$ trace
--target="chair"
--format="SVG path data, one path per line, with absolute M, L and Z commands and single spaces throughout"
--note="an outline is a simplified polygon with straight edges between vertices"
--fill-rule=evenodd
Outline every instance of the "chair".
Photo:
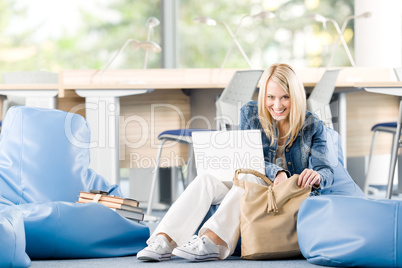
M 228 85 L 222 93 L 219 98 L 216 102 L 216 115 L 217 129 L 222 130 L 233 130 L 238 129 L 239 122 L 240 108 L 246 103 L 252 99 L 255 89 L 264 70 L 249 70 L 247 71 L 237 71 Z
M 329 105 L 334 91 L 337 78 L 340 70 L 336 69 L 337 70 L 326 70 L 319 82 L 315 86 L 307 100 L 307 110 L 308 110 L 314 113 L 323 121 L 324 125 L 333 129 L 332 115 L 330 109 Z
M 298 214 L 297 229 L 298 241 L 302 255 L 311 263 L 319 266 L 332 267 L 401 267 L 402 243 L 400 232 L 400 223 L 402 219 L 399 200 L 378 200 L 357 196 L 325 195 L 308 198 L 301 204 Z
M 239 123 L 240 109 L 245 103 L 251 100 L 263 71 L 264 70 L 248 70 L 244 71 L 237 71 L 216 102 L 217 128 L 220 130 L 236 129 Z M 163 146 L 166 141 L 174 141 L 189 145 L 189 157 L 187 161 L 187 176 L 184 184 L 185 188 L 195 176 L 192 171 L 193 169 L 193 159 L 192 132 L 196 131 L 211 130 L 209 129 L 176 129 L 162 132 L 158 137 L 161 142 L 158 149 L 156 159 L 155 169 L 152 180 L 146 216 L 146 219 L 151 220 L 158 220 L 151 216 L 152 211 L 153 199 L 156 186 L 156 181 L 159 175 L 159 165 Z
M 21 216 L 15 215 L 14 222 L 20 224 L 22 228 L 8 229 L 12 233 L 6 237 L 0 228 L 1 241 L 11 236 L 13 240 L 6 243 L 10 243 L 9 254 L 16 254 L 10 250 L 20 248 L 19 255 L 26 262 L 22 253 L 26 252 L 30 259 L 58 259 L 111 257 L 133 255 L 146 245 L 146 241 L 149 237 L 149 227 L 125 218 L 104 205 L 95 203 L 85 204 L 74 203 L 78 200 L 79 191 L 87 191 L 94 189 L 105 191 L 112 195 L 122 196 L 119 186 L 110 184 L 107 180 L 89 168 L 90 160 L 90 131 L 88 123 L 82 116 L 54 109 L 48 109 L 23 106 L 14 106 L 8 111 L 0 138 L 0 219 L 5 216 L 4 209 L 21 212 Z M 10 263 L 4 264 L 0 253 L 0 267 L 10 267 Z M 15 264 L 16 267 L 27 267 Z
M 394 144 L 396 138 L 397 126 L 402 123 L 402 119 L 400 115 L 398 118 L 398 122 L 389 122 L 379 123 L 373 126 L 371 130 L 373 133 L 372 143 L 368 160 L 368 164 L 366 169 L 365 180 L 364 190 L 365 194 L 368 194 L 370 189 L 369 184 L 368 178 L 372 157 L 374 153 L 375 147 L 376 138 L 380 132 L 388 133 L 392 134 L 392 144 Z M 393 175 L 389 176 L 386 197 L 390 200 L 392 193 L 393 179 Z M 394 68 L 395 75 L 398 81 L 402 81 L 402 68 Z M 393 155 L 396 159 L 398 149 L 394 152 L 393 148 L 391 151 L 391 162 Z M 392 170 L 392 162 L 390 164 L 390 174 Z M 402 146 L 400 142 L 399 143 L 398 148 L 401 147 Z

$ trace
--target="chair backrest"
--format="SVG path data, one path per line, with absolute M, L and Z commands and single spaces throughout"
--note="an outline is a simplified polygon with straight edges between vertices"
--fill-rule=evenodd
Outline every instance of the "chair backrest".
M 236 71 L 234 75 L 229 83 L 223 91 L 220 97 L 216 102 L 216 114 L 217 128 L 220 130 L 236 129 L 238 128 L 240 113 L 240 108 L 249 101 L 251 100 L 254 93 L 256 89 L 261 76 L 264 70 L 246 70 L 244 71 Z
M 360 196 L 364 197 L 364 193 L 354 181 L 351 177 L 344 165 L 344 155 L 342 149 L 341 143 L 341 138 L 338 133 L 334 130 L 330 128 L 326 127 L 325 130 L 327 137 L 326 144 L 326 148 L 325 153 L 321 156 L 328 160 L 333 170 L 334 175 L 332 184 L 328 187 L 322 190 L 321 191 L 321 195 L 341 195 L 356 196 Z M 310 158 L 309 165 L 311 169 L 312 163 Z
M 398 81 L 402 81 L 402 67 L 400 68 L 394 68 L 394 70 L 396 77 Z
M 308 110 L 318 115 L 318 116 L 324 123 L 328 127 L 333 128 L 332 120 L 332 116 L 329 105 L 335 88 L 337 78 L 340 70 L 336 69 L 337 70 L 326 70 L 319 82 L 315 86 L 307 100 L 307 110 Z
M 42 71 L 23 71 L 21 72 L 8 72 L 2 73 L 2 79 L 4 84 L 57 84 L 59 79 L 58 73 Z M 2 118 L 4 119 L 7 112 L 10 107 L 17 105 L 25 105 L 25 98 L 21 96 L 8 96 L 2 98 Z
M 5 119 L 0 137 L 0 197 L 5 199 L 15 204 L 36 203 L 43 203 L 55 201 L 64 201 L 73 202 L 77 200 L 78 191 L 87 191 L 94 189 L 108 191 L 117 190 L 118 195 L 122 196 L 120 190 L 116 185 L 111 185 L 101 176 L 88 167 L 90 162 L 90 131 L 88 123 L 82 116 L 54 109 L 48 109 L 23 106 L 15 106 L 10 108 Z

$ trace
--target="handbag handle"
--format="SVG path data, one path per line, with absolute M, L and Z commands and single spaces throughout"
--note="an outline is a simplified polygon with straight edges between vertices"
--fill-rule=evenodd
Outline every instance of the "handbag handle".
M 245 169 L 241 168 L 236 170 L 234 176 L 233 181 L 238 181 L 238 175 L 242 173 L 243 174 L 251 174 L 256 176 L 264 180 L 268 185 L 273 186 L 274 186 L 274 183 L 267 177 L 263 174 L 255 170 L 251 169 Z
M 256 176 L 262 179 L 269 185 L 267 193 L 267 208 L 266 212 L 268 213 L 273 212 L 278 212 L 278 207 L 275 198 L 273 190 L 274 184 L 270 179 L 263 174 L 255 170 L 251 169 L 237 169 L 234 176 L 233 181 L 234 181 L 234 185 L 239 186 L 243 188 L 245 187 L 244 181 L 239 181 L 238 179 L 238 175 L 242 173 L 245 174 L 251 174 Z

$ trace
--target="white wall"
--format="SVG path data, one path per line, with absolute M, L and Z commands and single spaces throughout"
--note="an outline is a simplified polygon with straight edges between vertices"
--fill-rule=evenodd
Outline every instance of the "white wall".
M 360 19 L 355 19 L 355 60 L 357 66 L 386 67 L 402 67 L 402 0 L 355 0 L 355 16 L 368 11 L 372 12 L 374 16 L 370 18 Z

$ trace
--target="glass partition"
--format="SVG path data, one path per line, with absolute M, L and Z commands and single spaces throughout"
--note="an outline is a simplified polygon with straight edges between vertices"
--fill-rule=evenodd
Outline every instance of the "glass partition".
M 333 24 L 327 22 L 324 29 L 323 24 L 314 20 L 313 14 L 320 14 L 325 17 L 333 19 L 341 25 L 348 16 L 353 15 L 353 0 L 343 0 L 339 1 L 327 0 L 298 0 L 293 1 L 265 0 L 260 1 L 244 0 L 233 1 L 229 0 L 205 1 L 179 0 L 179 16 L 178 28 L 180 39 L 180 67 L 218 67 L 222 66 L 227 51 L 232 44 L 232 49 L 224 66 L 226 68 L 248 68 L 248 64 L 240 49 L 233 45 L 230 31 L 232 31 L 254 68 L 262 68 L 278 61 L 284 61 L 302 67 L 313 67 L 324 66 L 328 64 L 333 47 L 332 46 L 337 40 L 338 34 Z M 340 44 L 331 65 L 336 66 L 350 66 L 349 59 Z M 353 21 L 350 21 L 343 34 L 349 48 L 353 52 Z M 209 25 L 204 22 L 197 22 L 200 17 L 207 17 L 215 20 L 216 25 Z M 263 12 L 272 12 L 276 17 L 261 18 L 257 15 Z M 226 29 L 225 24 L 231 29 Z
M 160 0 L 132 1 L 124 0 L 120 1 L 110 0 L 87 0 L 83 1 L 75 0 L 64 1 L 44 0 L 21 0 L 17 1 L 9 0 L 0 0 L 0 61 L 3 70 L 11 71 L 32 70 L 44 70 L 57 71 L 63 69 L 102 69 L 107 63 L 119 50 L 129 38 L 142 42 L 147 40 L 148 31 L 147 20 L 151 17 L 160 18 Z M 135 43 L 131 42 L 114 61 L 110 68 L 143 68 L 145 53 L 143 49 L 132 47 Z M 148 53 L 148 68 L 161 67 L 161 53 Z M 160 45 L 161 37 L 160 26 L 154 27 L 150 40 Z
M 332 50 L 338 36 L 333 24 L 327 22 L 325 29 L 323 23 L 315 21 L 311 14 L 318 13 L 325 17 L 333 19 L 341 25 L 349 15 L 353 15 L 353 0 L 296 0 L 292 1 L 278 0 L 218 0 L 212 1 L 176 0 L 177 16 L 166 17 L 167 20 L 177 20 L 176 37 L 179 54 L 177 68 L 247 68 L 251 65 L 255 68 L 262 68 L 274 62 L 283 61 L 302 67 L 327 66 Z M 0 0 L 0 63 L 4 71 L 36 70 L 57 71 L 64 69 L 102 69 L 127 41 L 131 39 L 141 42 L 149 40 L 161 45 L 162 33 L 161 0 L 132 1 L 126 0 L 91 0 L 83 1 L 75 0 L 65 1 L 43 0 Z M 110 68 L 143 68 L 147 56 L 147 68 L 162 68 L 162 53 L 146 52 L 132 41 L 111 64 Z M 350 66 L 347 56 L 340 44 L 336 51 L 332 66 Z M 353 56 L 353 38 L 354 20 L 348 23 L 343 35 Z M 200 17 L 211 17 L 218 23 L 215 27 L 193 20 Z M 151 34 L 147 22 L 150 17 L 156 17 L 161 23 L 153 28 Z M 264 18 L 256 15 L 262 12 L 272 12 L 276 17 Z M 232 42 L 230 31 L 236 34 L 237 44 Z M 233 47 L 225 61 L 225 56 L 230 46 Z M 171 33 L 165 33 L 168 39 Z

